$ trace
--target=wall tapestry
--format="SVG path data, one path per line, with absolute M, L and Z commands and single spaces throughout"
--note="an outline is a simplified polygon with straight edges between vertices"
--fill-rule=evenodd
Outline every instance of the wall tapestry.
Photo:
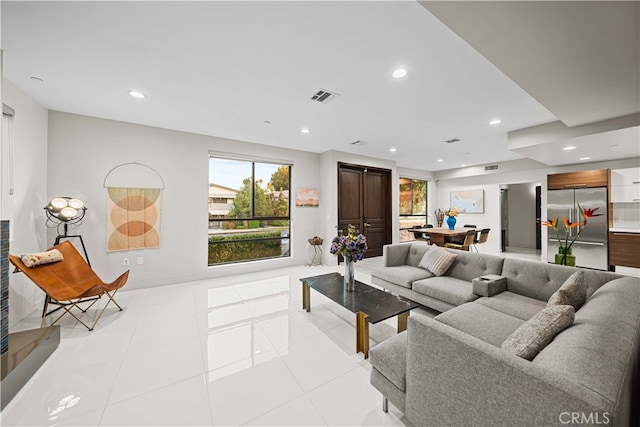
M 296 206 L 317 207 L 319 206 L 319 189 L 315 189 L 297 188 L 296 191 Z
M 468 190 L 464 191 L 450 191 L 450 207 L 456 207 L 464 213 L 484 213 L 484 190 Z
M 147 248 L 155 248 L 160 246 L 160 227 L 161 189 L 111 187 L 107 187 L 107 251 L 120 251 Z

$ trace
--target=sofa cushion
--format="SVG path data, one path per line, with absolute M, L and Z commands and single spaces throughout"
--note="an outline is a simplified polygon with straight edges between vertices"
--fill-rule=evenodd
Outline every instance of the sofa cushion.
M 455 259 L 457 255 L 435 245 L 431 245 L 431 247 L 424 255 L 418 266 L 421 268 L 426 269 L 436 276 L 440 276 L 444 275 Z
M 407 333 L 405 331 L 381 342 L 370 350 L 369 358 L 370 364 L 374 367 L 400 390 L 406 391 L 406 361 Z
M 572 305 L 577 312 L 586 300 L 586 287 L 584 279 L 584 270 L 580 270 L 573 273 L 553 295 L 550 298 L 547 304 L 547 308 L 554 305 Z
M 457 306 L 475 300 L 479 297 L 473 293 L 472 283 L 462 280 L 447 276 L 442 276 L 421 280 L 415 281 L 412 287 L 413 291 L 445 302 L 455 306 Z
M 574 323 L 575 309 L 570 305 L 560 305 L 546 308 L 537 314 L 522 325 L 503 342 L 501 348 L 510 353 L 528 360 L 532 360 L 544 347 L 552 341 L 555 336 Z
M 424 255 L 431 247 L 427 244 L 423 242 L 414 243 L 416 242 L 410 244 L 410 248 L 409 248 L 406 260 L 406 264 L 417 268 Z
M 629 359 L 640 323 L 640 308 L 638 279 L 629 277 L 624 279 L 612 281 L 604 285 L 593 294 L 576 314 L 574 325 L 560 334 L 534 358 L 533 363 L 547 369 L 560 372 L 575 383 L 581 384 L 613 401 L 617 401 L 623 379 L 626 371 L 634 361 Z
M 507 277 L 507 290 L 546 302 L 550 299 L 551 295 L 578 269 L 574 267 L 570 267 L 527 260 L 508 258 L 505 258 L 501 275 Z M 584 278 L 587 289 L 587 299 L 597 289 L 605 283 L 622 276 L 613 273 L 590 270 L 588 275 Z M 454 269 L 455 262 L 450 271 Z
M 432 273 L 424 269 L 407 265 L 399 265 L 401 266 L 387 267 L 379 267 L 372 269 L 371 275 L 392 283 L 411 289 L 413 281 L 434 277 Z
M 482 305 L 474 303 L 468 303 L 459 306 L 446 312 L 439 314 L 435 319 L 454 328 L 464 332 L 499 348 L 506 338 L 522 325 L 524 321 Z
M 482 297 L 475 301 L 477 303 L 525 321 L 528 320 L 546 307 L 545 303 L 536 299 L 520 295 L 509 291 L 506 291 L 491 297 Z
M 504 259 L 498 256 L 485 254 L 481 254 L 463 251 L 455 250 L 457 257 L 447 272 L 447 275 L 456 278 L 470 282 L 475 278 L 487 275 L 501 275 Z

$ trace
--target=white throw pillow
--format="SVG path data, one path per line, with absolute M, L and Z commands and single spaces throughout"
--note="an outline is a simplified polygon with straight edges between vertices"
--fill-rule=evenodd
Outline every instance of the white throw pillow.
M 28 254 L 21 255 L 21 260 L 25 265 L 27 267 L 33 267 L 39 265 L 62 261 L 63 257 L 62 253 L 56 249 L 52 249 L 52 250 L 44 252 Z
M 531 360 L 562 331 L 573 324 L 575 317 L 575 310 L 573 306 L 569 305 L 558 305 L 546 308 L 535 315 L 516 330 L 505 340 L 501 346 L 502 349 L 512 354 L 528 360 Z
M 428 251 L 425 253 L 418 266 L 428 270 L 436 276 L 443 276 L 449 268 L 454 262 L 457 255 L 435 245 L 431 245 Z

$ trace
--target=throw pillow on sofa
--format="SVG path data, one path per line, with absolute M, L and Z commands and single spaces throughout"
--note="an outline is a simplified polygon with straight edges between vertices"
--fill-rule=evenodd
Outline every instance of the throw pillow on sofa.
M 431 245 L 428 251 L 425 253 L 418 266 L 428 270 L 436 276 L 443 276 L 453 263 L 457 255 L 435 245 Z
M 548 299 L 547 308 L 556 305 L 572 305 L 576 311 L 585 303 L 587 291 L 585 282 L 584 273 L 581 269 L 572 274 L 554 294 Z
M 575 310 L 573 306 L 569 305 L 557 305 L 546 308 L 535 315 L 523 324 L 506 339 L 501 346 L 502 349 L 512 354 L 531 361 L 544 347 L 552 341 L 555 336 L 565 329 L 573 324 L 575 316 Z

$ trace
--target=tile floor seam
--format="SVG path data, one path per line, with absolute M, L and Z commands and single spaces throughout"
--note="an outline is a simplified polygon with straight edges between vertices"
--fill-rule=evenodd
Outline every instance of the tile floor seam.
M 156 392 L 165 388 L 170 387 L 175 385 L 195 378 L 199 376 L 206 375 L 206 373 L 199 373 L 194 375 L 182 378 L 174 382 L 168 383 L 163 385 L 156 388 L 151 389 L 141 393 L 133 395 L 123 399 L 113 402 L 109 402 L 110 396 L 105 407 L 105 409 L 113 406 L 118 405 L 130 400 L 135 399 L 148 394 Z M 111 392 L 114 390 L 112 388 Z

